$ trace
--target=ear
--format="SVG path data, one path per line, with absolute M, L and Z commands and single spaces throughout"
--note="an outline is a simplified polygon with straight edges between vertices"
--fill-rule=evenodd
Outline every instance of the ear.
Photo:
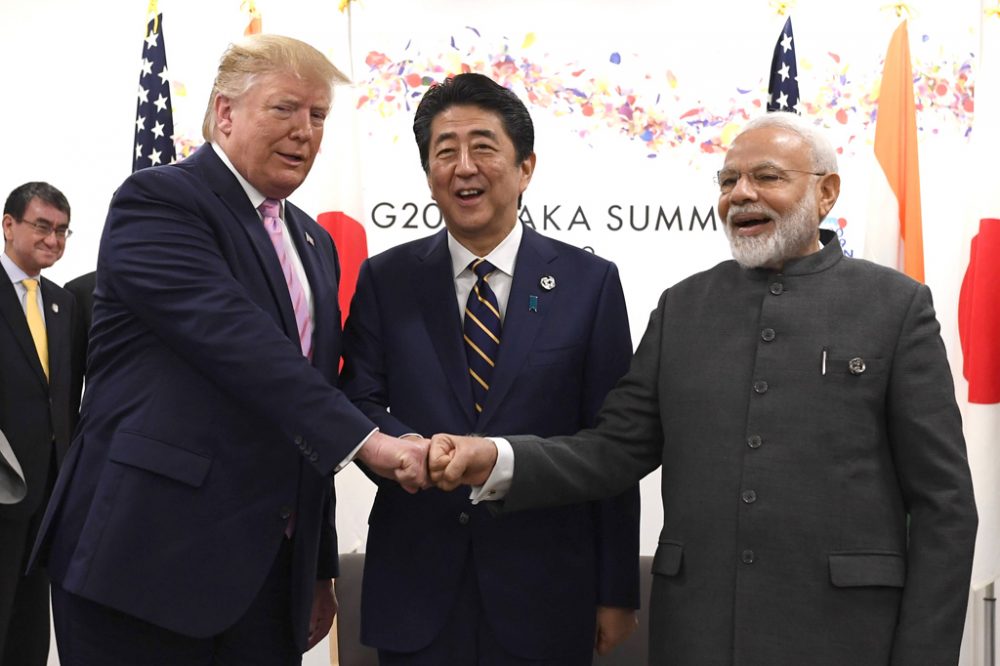
M 3 233 L 5 241 L 12 240 L 13 236 L 12 228 L 15 221 L 13 217 L 9 214 L 4 214 L 2 219 Z
M 817 202 L 820 221 L 825 219 L 834 206 L 839 196 L 840 186 L 840 176 L 836 173 L 830 173 L 822 177 L 817 185 L 818 190 Z
M 228 137 L 232 130 L 232 124 L 233 100 L 225 95 L 217 94 L 213 103 L 217 131 Z
M 519 192 L 522 193 L 527 189 L 534 171 L 536 163 L 536 155 L 533 151 L 520 165 L 521 176 L 520 183 Z

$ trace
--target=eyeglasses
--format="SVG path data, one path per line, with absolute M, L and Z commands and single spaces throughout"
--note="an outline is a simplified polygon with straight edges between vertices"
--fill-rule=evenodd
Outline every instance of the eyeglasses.
M 719 185 L 721 194 L 729 194 L 736 186 L 741 176 L 747 176 L 755 190 L 774 190 L 785 186 L 791 179 L 791 174 L 803 174 L 817 176 L 824 176 L 827 172 L 814 172 L 792 169 L 783 169 L 771 166 L 763 166 L 747 171 L 740 171 L 732 169 L 723 169 L 716 173 L 715 183 Z
M 31 226 L 40 237 L 45 238 L 54 233 L 57 239 L 67 239 L 74 233 L 67 226 L 55 227 L 49 222 L 42 220 L 35 220 L 35 221 L 19 219 L 18 222 L 23 222 Z

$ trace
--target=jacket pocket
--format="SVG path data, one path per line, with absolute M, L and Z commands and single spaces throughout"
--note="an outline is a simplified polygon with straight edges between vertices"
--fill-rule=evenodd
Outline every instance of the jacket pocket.
M 555 365 L 580 362 L 579 355 L 581 351 L 582 345 L 577 344 L 573 345 L 553 348 L 535 349 L 530 352 L 527 359 L 527 365 L 532 366 L 540 366 Z
M 194 487 L 200 487 L 204 481 L 212 462 L 211 458 L 179 447 L 150 438 L 138 433 L 126 431 L 117 433 L 109 451 L 110 460 L 158 474 Z
M 678 574 L 681 567 L 683 556 L 683 544 L 677 542 L 660 540 L 653 559 L 651 569 L 653 574 L 667 576 L 674 576 Z
M 852 587 L 875 586 L 904 587 L 906 575 L 906 559 L 902 554 L 891 552 L 855 552 L 832 553 L 828 556 L 831 582 L 835 587 Z

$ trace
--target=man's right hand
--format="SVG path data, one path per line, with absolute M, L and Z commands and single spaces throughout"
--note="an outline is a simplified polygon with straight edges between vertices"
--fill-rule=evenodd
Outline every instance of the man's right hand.
M 412 438 L 400 439 L 386 435 L 380 432 L 374 432 L 357 453 L 357 459 L 378 475 L 397 481 L 407 492 L 414 493 L 423 488 L 429 487 L 427 471 L 427 456 L 429 441 L 425 439 L 416 439 Z
M 431 481 L 443 490 L 450 491 L 461 485 L 483 485 L 489 477 L 497 460 L 497 448 L 493 442 L 484 438 L 459 436 L 439 433 L 432 438 L 428 456 L 428 464 Z

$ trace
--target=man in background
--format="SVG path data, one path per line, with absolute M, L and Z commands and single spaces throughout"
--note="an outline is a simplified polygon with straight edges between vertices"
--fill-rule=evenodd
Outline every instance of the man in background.
M 6 200 L 3 212 L 4 251 L 0 258 L 4 270 L 0 293 L 0 430 L 5 435 L 25 486 L 25 496 L 17 503 L 0 505 L 0 663 L 4 666 L 43 666 L 47 659 L 49 643 L 49 583 L 43 570 L 25 574 L 28 557 L 60 463 L 66 454 L 78 414 L 82 366 L 82 352 L 78 309 L 70 294 L 40 274 L 61 259 L 70 233 L 70 206 L 64 194 L 46 182 L 28 182 L 13 190 Z
M 552 441 L 513 436 L 509 442 L 442 437 L 431 447 L 433 473 L 447 489 L 459 482 L 491 485 L 507 480 L 491 497 L 504 497 L 504 511 L 587 499 L 616 492 L 661 465 L 664 521 L 654 562 L 650 623 L 650 658 L 656 666 L 807 664 L 811 666 L 957 665 L 965 619 L 977 517 L 954 386 L 928 288 L 893 270 L 844 256 L 834 233 L 818 229 L 840 195 L 835 151 L 812 123 L 792 113 L 772 113 L 750 122 L 735 139 L 718 174 L 719 208 L 734 258 L 664 291 L 627 374 L 609 395 L 595 429 Z M 506 463 L 487 481 L 499 448 Z
M 85 343 L 92 323 L 93 303 L 93 295 L 96 278 L 96 271 L 91 271 L 65 283 L 64 288 L 72 294 L 76 300 L 81 316 L 81 322 Z M 85 344 L 83 349 L 85 354 L 87 348 Z
M 328 632 L 337 606 L 330 580 L 338 574 L 331 475 L 356 455 L 378 473 L 398 479 L 414 490 L 424 483 L 423 443 L 399 441 L 383 434 L 335 388 L 340 350 L 337 255 L 329 235 L 287 199 L 306 178 L 319 149 L 335 83 L 345 78 L 320 52 L 301 41 L 274 35 L 256 35 L 230 47 L 222 57 L 202 128 L 207 144 L 183 162 L 134 172 L 112 199 L 99 250 L 86 391 L 75 446 L 56 487 L 37 547 L 51 574 L 56 631 L 62 665 L 293 664 Z
M 528 111 L 515 94 L 481 74 L 462 74 L 428 89 L 416 111 L 413 129 L 430 190 L 445 219 L 446 231 L 401 245 L 364 262 L 345 332 L 344 392 L 385 432 L 398 436 L 428 436 L 438 431 L 567 434 L 592 424 L 606 394 L 628 367 L 632 347 L 622 290 L 615 265 L 582 250 L 544 237 L 519 223 L 516 211 L 535 169 L 534 130 Z M 362 641 L 378 648 L 382 665 L 492 665 L 577 666 L 591 663 L 594 650 L 605 653 L 635 630 L 638 601 L 638 487 L 613 499 L 495 518 L 483 507 L 469 506 L 468 491 L 408 493 L 378 479 L 379 488 L 369 522 L 362 599 Z

